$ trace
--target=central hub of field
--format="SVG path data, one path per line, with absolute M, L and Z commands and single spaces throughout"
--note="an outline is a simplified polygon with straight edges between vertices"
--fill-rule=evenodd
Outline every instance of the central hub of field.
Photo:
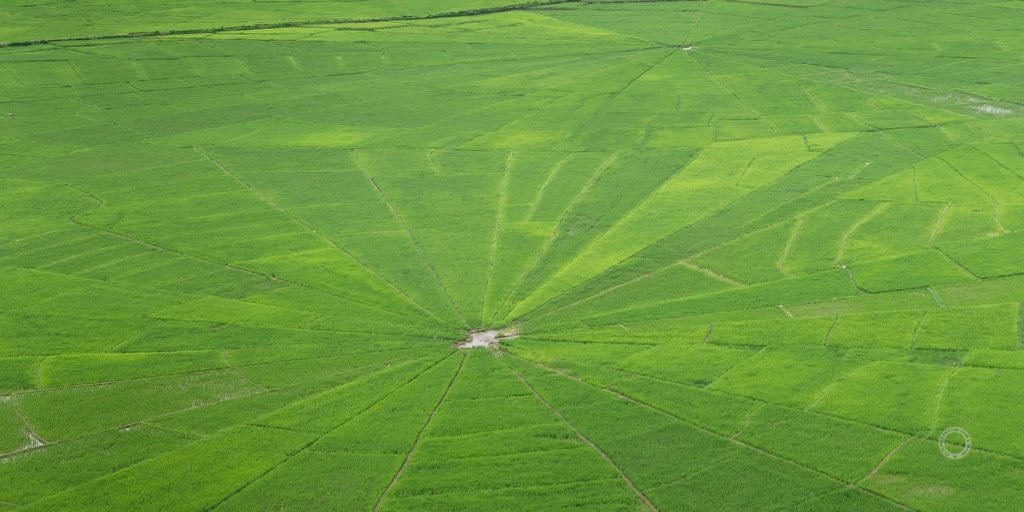
M 467 339 L 460 343 L 456 343 L 455 347 L 459 349 L 486 348 L 497 348 L 501 341 L 516 339 L 519 336 L 517 331 L 511 329 L 507 330 L 491 330 L 471 331 Z

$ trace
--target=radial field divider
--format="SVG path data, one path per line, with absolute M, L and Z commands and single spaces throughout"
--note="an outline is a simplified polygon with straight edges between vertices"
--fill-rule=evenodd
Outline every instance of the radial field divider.
M 561 411 L 547 400 L 518 372 L 514 370 L 506 363 L 506 367 L 522 384 L 528 388 L 536 399 L 540 402 L 553 414 L 574 432 L 579 440 L 597 453 L 606 463 L 612 467 L 645 507 L 648 511 L 657 512 L 658 510 L 651 500 L 642 492 L 616 463 L 612 459 L 607 453 L 595 444 L 565 418 Z
M 506 213 L 508 201 L 508 188 L 510 177 L 511 169 L 515 155 L 514 151 L 510 151 L 504 167 L 503 177 L 500 186 L 494 231 L 489 258 L 490 262 L 488 276 L 484 287 L 482 304 L 481 309 L 481 326 L 487 320 L 489 309 L 489 300 L 498 254 L 498 247 L 501 241 L 501 235 L 504 224 L 504 218 Z
M 142 245 L 157 250 L 177 255 L 204 263 L 253 276 L 259 277 L 268 281 L 274 281 L 319 293 L 338 299 L 365 306 L 375 306 L 351 296 L 347 296 L 303 283 L 276 276 L 223 261 L 216 260 L 203 255 L 180 250 L 132 235 L 111 229 L 93 225 L 83 222 L 78 218 L 86 212 L 80 212 L 71 216 L 69 220 L 74 224 L 81 227 L 101 231 L 117 238 Z M 71 185 L 64 185 L 69 188 L 87 196 L 97 203 L 96 208 L 101 208 L 106 204 L 103 200 L 94 194 Z
M 233 497 L 273 472 L 277 468 L 309 449 L 321 440 L 367 412 L 413 382 L 421 376 L 434 368 L 453 355 L 449 355 L 439 359 L 411 377 L 403 383 L 378 398 L 353 415 L 331 428 L 323 432 L 292 453 L 288 454 L 284 459 L 270 467 L 260 474 L 239 487 L 206 510 L 212 511 L 217 509 Z
M 502 301 L 495 310 L 492 324 L 496 321 L 498 315 L 505 309 L 514 308 L 516 304 L 508 303 L 519 289 L 528 275 L 533 272 L 552 246 L 567 218 L 569 213 L 575 206 L 587 193 L 599 178 L 619 157 L 621 151 L 616 151 L 601 163 L 587 182 L 574 197 L 562 213 L 551 235 L 540 249 L 534 256 L 526 268 L 519 276 Z M 511 313 L 506 314 L 506 321 Z
M 384 500 L 394 487 L 406 469 L 421 441 L 423 434 L 432 422 L 438 411 L 450 392 L 456 380 L 461 373 L 464 366 L 467 355 L 463 353 L 459 366 L 449 382 L 444 392 L 432 410 L 426 421 L 418 432 L 410 449 L 407 453 L 400 467 L 392 477 L 388 485 L 376 502 L 372 510 L 375 512 L 379 511 Z
M 469 326 L 465 316 L 451 295 L 446 285 L 427 256 L 426 252 L 422 247 L 419 241 L 413 234 L 411 229 L 404 219 L 395 208 L 374 179 L 364 170 L 360 169 L 374 190 L 387 207 L 393 218 L 403 229 L 409 239 L 413 244 L 420 256 L 420 257 L 443 292 L 454 312 L 458 315 L 464 326 Z
M 444 326 L 447 322 L 413 299 L 404 291 L 373 269 L 335 241 L 322 233 L 313 226 L 287 209 L 281 207 L 268 196 L 233 172 L 199 146 L 193 146 L 194 150 L 218 168 L 222 173 L 231 178 L 250 192 L 266 205 L 282 213 L 293 222 L 299 225 L 345 256 L 375 278 L 390 288 L 406 302 L 415 308 L 425 313 L 439 322 Z
M 836 484 L 849 488 L 853 488 L 883 500 L 903 510 L 912 510 L 910 507 L 878 492 L 858 486 L 856 482 L 846 481 L 816 468 L 748 443 L 739 439 L 732 439 L 728 436 L 709 429 L 696 422 L 680 416 L 670 411 L 636 398 L 624 394 L 610 387 L 603 387 L 581 378 L 547 366 L 542 363 L 511 354 L 513 356 L 532 365 L 537 368 L 589 386 L 601 392 L 610 394 L 620 399 L 660 414 L 719 439 L 724 440 L 750 451 L 818 475 Z

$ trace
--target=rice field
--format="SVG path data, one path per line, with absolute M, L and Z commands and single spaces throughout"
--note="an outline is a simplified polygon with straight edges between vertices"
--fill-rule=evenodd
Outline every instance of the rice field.
M 411 0 L 222 2 L 79 0 L 10 3 L 0 19 L 0 511 L 341 511 L 1022 510 L 1024 496 L 1024 1 L 714 0 L 614 1 Z

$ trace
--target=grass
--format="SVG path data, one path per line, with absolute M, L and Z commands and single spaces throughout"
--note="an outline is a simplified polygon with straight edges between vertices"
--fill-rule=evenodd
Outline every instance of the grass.
M 1024 94 L 1020 64 L 1022 9 L 1014 2 L 661 1 L 525 2 L 469 0 L 196 3 L 85 0 L 9 6 L 0 19 L 0 510 L 600 510 L 1020 510 L 1024 444 L 1018 440 L 1024 364 Z M 515 329 L 499 350 L 456 351 L 452 345 L 476 329 Z M 936 443 L 942 431 L 955 425 L 971 432 L 973 449 L 962 461 L 943 458 Z

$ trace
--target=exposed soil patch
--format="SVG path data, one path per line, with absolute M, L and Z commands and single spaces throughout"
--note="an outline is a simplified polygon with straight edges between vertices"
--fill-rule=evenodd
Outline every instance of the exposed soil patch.
M 29 442 L 27 446 L 23 447 L 22 450 L 26 450 L 44 446 L 46 443 L 41 440 L 34 432 L 28 432 Z
M 978 111 L 982 113 L 999 116 L 1005 116 L 1013 113 L 1012 110 L 1007 109 L 985 104 L 977 108 Z
M 498 346 L 501 341 L 518 338 L 518 332 L 512 329 L 505 330 L 496 330 L 474 331 L 470 332 L 468 337 L 465 341 L 455 344 L 455 348 L 461 349 L 484 348 L 493 348 Z

